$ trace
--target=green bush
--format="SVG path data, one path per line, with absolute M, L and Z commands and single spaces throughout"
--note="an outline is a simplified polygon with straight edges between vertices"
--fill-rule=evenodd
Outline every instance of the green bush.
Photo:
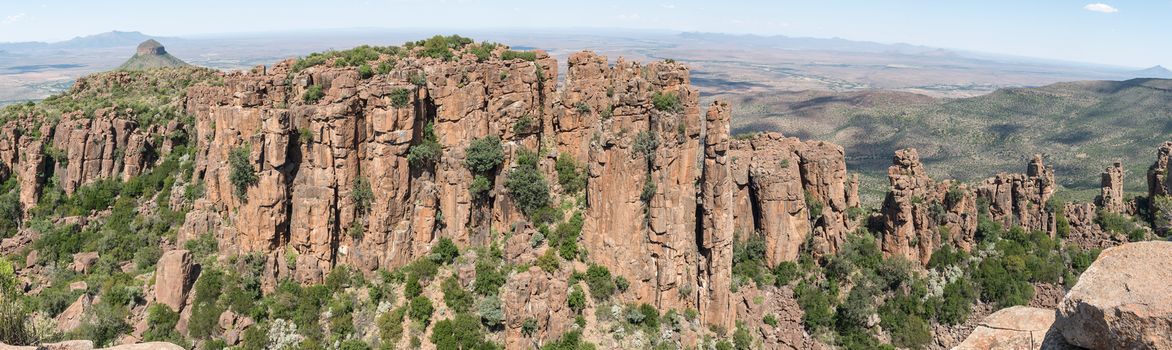
M 502 308 L 500 300 L 497 296 L 488 296 L 481 301 L 478 306 L 478 313 L 480 316 L 483 323 L 490 328 L 495 328 L 501 326 L 505 318 Z
M 184 338 L 175 328 L 179 318 L 179 314 L 163 304 L 154 304 L 148 310 L 148 327 L 143 336 L 143 341 L 161 341 L 170 342 L 176 344 L 185 344 Z
M 558 157 L 555 163 L 555 170 L 557 171 L 559 184 L 563 191 L 567 193 L 576 193 L 585 188 L 587 179 L 587 174 L 581 165 L 569 153 L 561 153 Z
M 364 176 L 357 176 L 352 183 L 351 198 L 355 205 L 357 212 L 364 215 L 369 212 L 373 198 L 373 192 L 369 181 Z
M 673 92 L 664 92 L 660 91 L 653 94 L 652 99 L 653 105 L 656 110 L 668 112 L 678 112 L 682 107 L 678 95 Z
M 105 303 L 99 303 L 89 312 L 93 317 L 82 324 L 75 332 L 76 335 L 83 339 L 93 340 L 95 347 L 106 347 L 113 344 L 121 335 L 131 332 L 132 328 L 125 320 L 127 313 L 125 306 L 117 307 L 113 307 Z
M 585 281 L 590 289 L 591 296 L 597 301 L 603 301 L 609 299 L 614 292 L 615 286 L 612 276 L 608 269 L 604 266 L 591 264 L 586 271 Z
M 457 314 L 454 319 L 449 319 L 438 321 L 433 328 L 430 340 L 435 345 L 437 350 L 480 350 L 497 349 L 500 347 L 486 339 L 485 335 L 483 331 L 475 317 L 467 314 Z
M 314 104 L 321 100 L 325 95 L 325 94 L 321 85 L 314 84 L 309 86 L 303 94 L 302 98 L 304 103 L 309 104 Z
M 536 53 L 529 51 L 519 51 L 507 50 L 501 53 L 501 59 L 507 61 L 518 59 L 531 62 L 536 60 Z
M 460 254 L 458 248 L 452 240 L 446 237 L 441 237 L 434 248 L 431 249 L 431 258 L 438 264 L 449 264 L 455 261 L 455 260 Z
M 31 317 L 23 305 L 14 298 L 14 294 L 7 294 L 7 291 L 0 291 L 4 295 L 0 295 L 0 342 L 10 345 L 21 346 L 30 346 L 39 344 L 41 340 L 36 332 L 33 325 L 30 324 Z
M 522 135 L 530 133 L 532 128 L 537 125 L 537 121 L 532 116 L 528 114 L 524 114 L 515 122 L 513 126 L 513 130 L 514 134 L 518 135 Z
M 17 233 L 21 223 L 23 215 L 21 204 L 19 198 L 19 189 L 17 185 L 15 176 L 10 176 L 0 187 L 0 239 L 8 238 L 13 236 Z
M 649 163 L 654 159 L 654 155 L 659 146 L 659 141 L 657 133 L 653 131 L 640 131 L 636 136 L 632 146 L 632 148 L 637 154 L 642 155 Z
M 561 335 L 559 339 L 546 344 L 541 347 L 541 350 L 592 350 L 597 349 L 595 345 L 586 341 L 582 340 L 582 335 L 580 330 L 571 330 Z
M 469 186 L 469 191 L 471 195 L 474 199 L 480 199 L 487 198 L 488 193 L 492 190 L 492 185 L 489 179 L 482 175 L 475 175 L 473 180 Z
M 807 191 L 805 191 L 805 203 L 808 209 L 810 220 L 817 220 L 821 218 L 824 205 L 820 200 Z
M 435 164 L 441 156 L 442 150 L 437 137 L 434 131 L 434 125 L 430 122 L 424 126 L 423 138 L 420 143 L 412 146 L 409 149 L 407 158 L 410 164 L 415 167 L 420 167 L 431 164 Z
M 502 164 L 504 157 L 503 150 L 500 138 L 494 135 L 492 135 L 482 138 L 473 140 L 466 150 L 465 166 L 474 173 L 486 173 L 491 171 Z
M 415 274 L 409 274 L 406 278 L 404 286 L 404 296 L 407 298 L 413 298 L 418 296 L 422 294 L 422 287 L 419 280 L 419 276 Z
M 547 249 L 544 254 L 538 257 L 535 264 L 547 273 L 554 273 L 560 269 L 560 260 L 553 249 Z
M 587 305 L 586 297 L 584 292 L 580 286 L 574 285 L 572 289 L 567 298 L 567 303 L 570 308 L 574 313 L 579 314 L 584 310 Z
M 498 294 L 501 286 L 506 282 L 506 278 L 504 274 L 495 264 L 491 263 L 486 259 L 482 259 L 476 263 L 475 269 L 476 275 L 473 286 L 474 291 L 478 294 L 486 296 L 494 295 Z
M 230 181 L 233 185 L 234 193 L 236 197 L 243 201 L 247 201 L 247 188 L 256 185 L 259 180 L 250 158 L 250 146 L 247 145 L 231 149 L 229 156 L 230 176 Z
M 449 61 L 455 57 L 452 50 L 461 48 L 473 42 L 471 39 L 462 37 L 458 35 L 445 36 L 437 35 L 431 38 L 406 45 L 409 48 L 416 46 L 420 46 L 424 48 L 420 53 L 421 56 Z
M 194 286 L 193 311 L 188 326 L 188 332 L 191 337 L 197 339 L 207 339 L 215 336 L 218 330 L 218 319 L 223 309 L 217 302 L 223 289 L 223 273 L 214 269 L 207 269 L 202 271 Z
M 733 245 L 733 263 L 732 267 L 733 281 L 733 286 L 739 286 L 749 281 L 753 281 L 759 286 L 771 284 L 775 281 L 770 274 L 766 264 L 765 256 L 766 252 L 766 243 L 763 236 L 755 234 L 751 234 L 743 238 L 739 237 L 739 234 L 735 234 Z
M 395 344 L 400 340 L 403 332 L 403 327 L 402 323 L 405 316 L 406 310 L 403 306 L 382 314 L 376 321 L 380 336 L 380 339 L 383 344 Z
M 518 154 L 517 165 L 507 176 L 505 185 L 518 207 L 524 213 L 531 216 L 539 209 L 548 205 L 550 200 L 549 188 L 548 184 L 537 168 L 536 155 L 530 151 L 522 149 Z
M 368 79 L 374 75 L 374 71 L 370 65 L 364 63 L 358 68 L 358 72 L 360 79 Z
M 417 296 L 410 300 L 408 316 L 413 320 L 426 324 L 430 323 L 431 315 L 434 310 L 432 303 L 426 296 Z
M 397 88 L 391 91 L 390 96 L 391 106 L 398 108 L 403 108 L 408 106 L 410 102 L 411 94 L 411 90 L 403 88 Z
M 457 313 L 461 313 L 469 311 L 474 301 L 475 297 L 469 292 L 461 286 L 454 276 L 444 279 L 441 285 L 441 289 L 443 293 L 444 302 L 449 308 Z
M 384 61 L 380 62 L 376 70 L 377 74 L 388 74 L 394 69 L 395 65 L 395 61 Z

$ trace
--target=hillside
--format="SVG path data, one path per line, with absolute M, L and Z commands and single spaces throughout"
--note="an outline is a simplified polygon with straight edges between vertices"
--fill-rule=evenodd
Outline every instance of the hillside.
M 945 349 L 988 326 L 980 320 L 997 309 L 1026 304 L 1052 313 L 1070 289 L 1094 301 L 1100 286 L 1078 280 L 1102 249 L 1167 236 L 1172 215 L 1172 142 L 1160 145 L 1147 201 L 1128 201 L 1122 196 L 1121 170 L 1110 173 L 1096 203 L 1054 201 L 1057 173 L 1041 157 L 1020 162 L 1010 171 L 971 185 L 929 176 L 915 148 L 899 150 L 890 158 L 888 198 L 876 211 L 861 207 L 857 182 L 840 145 L 767 133 L 734 139 L 730 131 L 733 106 L 720 100 L 702 106 L 688 66 L 675 61 L 633 62 L 579 50 L 563 65 L 543 51 L 526 51 L 456 36 L 439 36 L 395 46 L 329 51 L 231 73 L 191 67 L 112 71 L 85 77 L 60 96 L 0 109 L 0 343 L 32 346 L 71 338 L 91 341 L 47 348 L 77 350 L 123 344 L 166 349 L 537 349 Z M 930 102 L 912 94 L 841 98 L 831 110 L 899 101 Z M 1084 330 L 1076 324 L 1064 327 L 1070 339 L 1158 334 L 1150 329 Z M 1066 317 L 1093 321 L 1113 312 L 1111 303 L 1100 303 L 1105 312 L 1069 311 Z M 1139 261 L 1167 259 L 1150 245 L 1128 254 Z M 1166 317 L 1157 315 L 1126 324 L 1165 325 Z M 1120 268 L 1113 263 L 1096 273 L 1111 276 Z
M 1054 84 L 1045 87 L 1002 89 L 987 95 L 960 99 L 933 99 L 915 95 L 886 92 L 828 93 L 811 92 L 772 94 L 729 98 L 737 107 L 734 111 L 734 133 L 740 133 L 767 130 L 840 144 L 846 149 L 848 166 L 865 174 L 864 195 L 873 201 L 886 185 L 885 177 L 891 151 L 911 147 L 918 149 L 930 173 L 936 176 L 975 181 L 1009 169 L 1017 169 L 1034 154 L 1042 154 L 1059 175 L 1059 184 L 1073 190 L 1097 189 L 1101 171 L 1116 160 L 1122 161 L 1128 172 L 1126 187 L 1129 191 L 1141 191 L 1152 148 L 1172 136 L 1172 80 L 1136 79 L 1125 81 L 1090 81 Z M 1088 200 L 1085 190 L 1080 198 Z

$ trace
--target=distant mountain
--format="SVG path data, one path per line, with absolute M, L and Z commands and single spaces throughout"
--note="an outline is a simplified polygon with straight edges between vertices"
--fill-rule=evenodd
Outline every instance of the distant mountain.
M 105 48 L 128 47 L 134 46 L 146 40 L 152 39 L 163 40 L 181 40 L 176 38 L 169 38 L 153 36 L 134 31 L 129 32 L 119 31 L 113 31 L 97 34 L 77 37 L 64 41 L 50 43 L 46 42 L 28 42 L 0 43 L 0 50 L 12 52 L 53 49 L 86 49 Z
M 128 70 L 142 70 L 169 67 L 177 67 L 188 66 L 189 64 L 167 53 L 163 45 L 153 39 L 148 39 L 137 46 L 136 54 L 118 68 Z
M 1168 79 L 1172 79 L 1172 72 L 1164 67 L 1159 65 L 1131 73 L 1136 78 L 1153 78 Z
M 778 49 L 795 50 L 811 50 L 874 53 L 897 53 L 906 54 L 947 56 L 956 55 L 950 50 L 902 43 L 888 44 L 864 41 L 858 41 L 839 38 L 826 38 L 792 37 L 780 35 L 773 36 L 743 35 L 712 33 L 686 32 L 678 35 L 683 39 L 693 41 L 708 41 L 749 46 L 764 46 Z

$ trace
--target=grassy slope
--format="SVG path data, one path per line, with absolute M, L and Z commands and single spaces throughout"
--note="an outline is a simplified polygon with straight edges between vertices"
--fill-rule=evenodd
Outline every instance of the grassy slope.
M 1137 79 L 1122 82 L 1100 81 L 1061 83 L 1038 88 L 1003 89 L 987 95 L 964 99 L 937 100 L 913 94 L 886 92 L 825 93 L 807 92 L 765 96 L 732 97 L 739 107 L 734 112 L 735 132 L 774 130 L 799 137 L 832 141 L 846 147 L 849 169 L 863 173 L 865 198 L 872 204 L 886 187 L 886 168 L 895 149 L 916 147 L 933 176 L 977 181 L 1000 172 L 1022 172 L 1032 154 L 1043 154 L 1055 168 L 1059 183 L 1083 200 L 1097 188 L 1101 170 L 1119 159 L 1129 171 L 1126 180 L 1127 190 L 1139 192 L 1144 190 L 1146 169 L 1154 159 L 1155 148 L 1172 135 L 1172 80 Z

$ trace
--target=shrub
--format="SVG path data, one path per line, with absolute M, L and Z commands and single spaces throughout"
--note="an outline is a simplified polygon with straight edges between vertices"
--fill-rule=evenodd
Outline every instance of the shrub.
M 749 350 L 753 349 L 753 338 L 744 324 L 738 321 L 737 323 L 737 327 L 733 334 L 733 341 L 734 349 L 739 350 Z
M 451 309 L 457 313 L 467 312 L 472 305 L 474 300 L 474 295 L 461 287 L 454 276 L 446 279 L 442 282 L 441 287 L 445 304 Z
M 163 304 L 153 304 L 148 311 L 148 327 L 143 336 L 143 341 L 164 341 L 179 344 L 183 344 L 183 338 L 175 328 L 179 318 L 179 314 Z
M 478 306 L 478 313 L 480 316 L 483 323 L 490 328 L 494 328 L 502 325 L 505 317 L 504 316 L 500 300 L 497 296 L 488 296 L 481 301 Z
M 395 344 L 400 340 L 403 332 L 402 322 L 404 318 L 406 311 L 405 307 L 400 307 L 385 313 L 376 320 L 380 335 L 380 339 L 383 344 Z
M 506 61 L 518 59 L 531 62 L 536 60 L 536 52 L 526 51 L 525 52 L 519 51 L 507 50 L 501 53 L 501 59 Z
M 435 345 L 437 350 L 482 349 L 497 349 L 498 346 L 485 339 L 485 335 L 477 320 L 473 316 L 466 314 L 457 314 L 454 319 L 448 319 L 437 322 L 432 331 L 430 340 Z
M 610 272 L 605 266 L 597 265 L 591 265 L 586 272 L 585 280 L 590 290 L 591 296 L 597 301 L 603 301 L 609 299 L 614 292 L 615 286 Z
M 658 135 L 653 131 L 642 131 L 637 134 L 632 147 L 637 154 L 643 155 L 648 162 L 651 162 L 654 158 L 654 154 L 659 145 Z
M 125 319 L 127 311 L 124 306 L 118 307 L 113 307 L 105 303 L 98 303 L 91 312 L 94 317 L 84 323 L 74 332 L 83 339 L 88 339 L 94 342 L 95 347 L 105 347 L 112 344 L 122 335 L 130 332 L 132 329 L 130 325 L 126 323 Z
M 418 87 L 425 87 L 427 84 L 427 80 L 426 75 L 421 72 L 417 72 L 410 75 L 408 79 L 410 83 Z
M 376 71 L 379 74 L 385 74 L 389 73 L 394 69 L 395 65 L 394 61 L 384 61 L 378 64 Z
M 576 110 L 579 114 L 588 114 L 591 112 L 591 108 L 587 103 L 583 101 L 578 101 L 574 106 Z
M 553 249 L 547 249 L 545 253 L 538 257 L 535 264 L 539 267 L 544 271 L 548 273 L 553 273 L 557 271 L 560 267 L 560 260 Z
M 459 250 L 452 240 L 446 237 L 441 237 L 434 248 L 432 248 L 431 257 L 437 264 L 448 264 L 454 262 L 456 258 L 460 255 Z
M 315 136 L 312 130 L 308 128 L 298 128 L 298 142 L 303 145 L 307 145 L 313 142 Z
M 572 289 L 567 298 L 567 303 L 570 308 L 577 314 L 584 310 L 586 306 L 586 299 L 585 294 L 581 287 L 575 284 Z
M 489 192 L 492 188 L 492 185 L 488 178 L 482 175 L 475 175 L 473 180 L 469 186 L 469 191 L 471 195 L 474 199 L 481 199 L 486 198 Z
M 374 71 L 370 65 L 364 63 L 358 68 L 358 72 L 360 79 L 368 79 L 374 75 Z
M 513 126 L 513 130 L 514 134 L 518 135 L 522 135 L 530 133 L 532 128 L 536 125 L 536 121 L 530 114 L 525 114 L 518 119 Z
M 309 104 L 314 104 L 321 100 L 325 95 L 325 94 L 321 85 L 314 84 L 309 86 L 303 94 L 302 98 L 304 103 Z
M 682 107 L 680 103 L 679 96 L 673 92 L 664 92 L 660 91 L 653 94 L 652 99 L 653 105 L 656 110 L 668 112 L 678 112 Z
M 768 325 L 773 327 L 777 327 L 779 323 L 775 315 L 771 314 L 766 314 L 763 318 L 762 322 Z
M 516 168 L 508 173 L 505 185 L 516 203 L 523 213 L 531 216 L 540 208 L 547 206 L 550 200 L 548 184 L 536 166 L 536 155 L 526 149 L 519 152 Z
M 649 172 L 645 177 L 643 186 L 642 190 L 640 194 L 640 199 L 643 203 L 648 204 L 654 197 L 657 192 L 657 184 Z
M 10 176 L 0 188 L 0 239 L 8 238 L 14 236 L 19 228 L 23 214 L 19 198 L 19 190 L 14 188 L 16 181 L 14 176 Z
M 203 271 L 195 284 L 194 289 L 193 311 L 188 326 L 188 332 L 191 337 L 197 339 L 208 339 L 216 334 L 218 326 L 218 319 L 223 310 L 217 303 L 223 289 L 223 273 L 213 269 Z
M 499 268 L 485 259 L 482 259 L 476 263 L 475 269 L 476 275 L 473 286 L 474 291 L 478 294 L 488 296 L 497 294 L 500 288 L 506 281 L 505 276 Z
M 391 106 L 398 108 L 402 108 L 407 107 L 410 102 L 411 90 L 403 88 L 397 88 L 391 91 L 390 96 Z
M 576 193 L 585 188 L 587 179 L 586 173 L 580 164 L 569 153 L 561 153 L 558 157 L 555 163 L 555 170 L 557 171 L 559 184 L 563 191 L 567 193 Z
M 434 131 L 434 125 L 430 122 L 424 126 L 423 140 L 419 143 L 410 147 L 407 158 L 409 162 L 412 166 L 419 167 L 436 163 L 440 158 L 442 150 L 437 137 Z
M 407 298 L 413 298 L 421 295 L 422 291 L 422 287 L 419 281 L 419 276 L 415 274 L 409 274 L 406 279 L 404 286 L 404 296 Z
M 0 291 L 4 295 L 0 295 L 0 342 L 11 345 L 20 346 L 29 346 L 39 344 L 40 340 L 29 320 L 32 320 L 22 304 L 6 291 Z
M 821 217 L 823 209 L 823 203 L 817 198 L 807 191 L 804 193 L 805 197 L 805 202 L 807 207 L 809 211 L 809 216 L 811 220 L 817 220 Z
M 427 325 L 430 321 L 431 315 L 434 310 L 432 303 L 426 296 L 417 296 L 410 300 L 408 316 L 412 319 Z
M 369 212 L 373 198 L 373 192 L 369 181 L 364 176 L 357 176 L 352 183 L 351 198 L 354 203 L 357 212 L 364 215 Z
M 494 135 L 491 135 L 486 137 L 474 140 L 470 144 L 466 151 L 465 166 L 474 173 L 485 173 L 490 171 L 502 164 L 504 157 L 503 150 L 500 138 Z
M 739 285 L 747 281 L 753 281 L 759 285 L 764 285 L 774 281 L 767 274 L 765 258 L 766 246 L 763 236 L 752 234 L 744 238 L 738 237 L 734 237 L 733 249 L 733 267 L 732 271 L 734 280 L 734 286 Z
M 233 185 L 235 196 L 243 201 L 247 201 L 247 188 L 256 185 L 259 179 L 253 167 L 250 157 L 250 146 L 247 145 L 235 148 L 229 153 L 230 181 Z
M 803 317 L 803 323 L 807 330 L 813 333 L 819 330 L 828 329 L 832 324 L 834 320 L 834 313 L 831 308 L 833 297 L 813 284 L 803 281 L 794 290 L 798 303 L 805 313 Z
M 630 284 L 626 278 L 622 276 L 615 276 L 615 286 L 619 292 L 625 292 L 629 288 Z M 683 293 L 686 294 L 691 294 L 689 293 Z

